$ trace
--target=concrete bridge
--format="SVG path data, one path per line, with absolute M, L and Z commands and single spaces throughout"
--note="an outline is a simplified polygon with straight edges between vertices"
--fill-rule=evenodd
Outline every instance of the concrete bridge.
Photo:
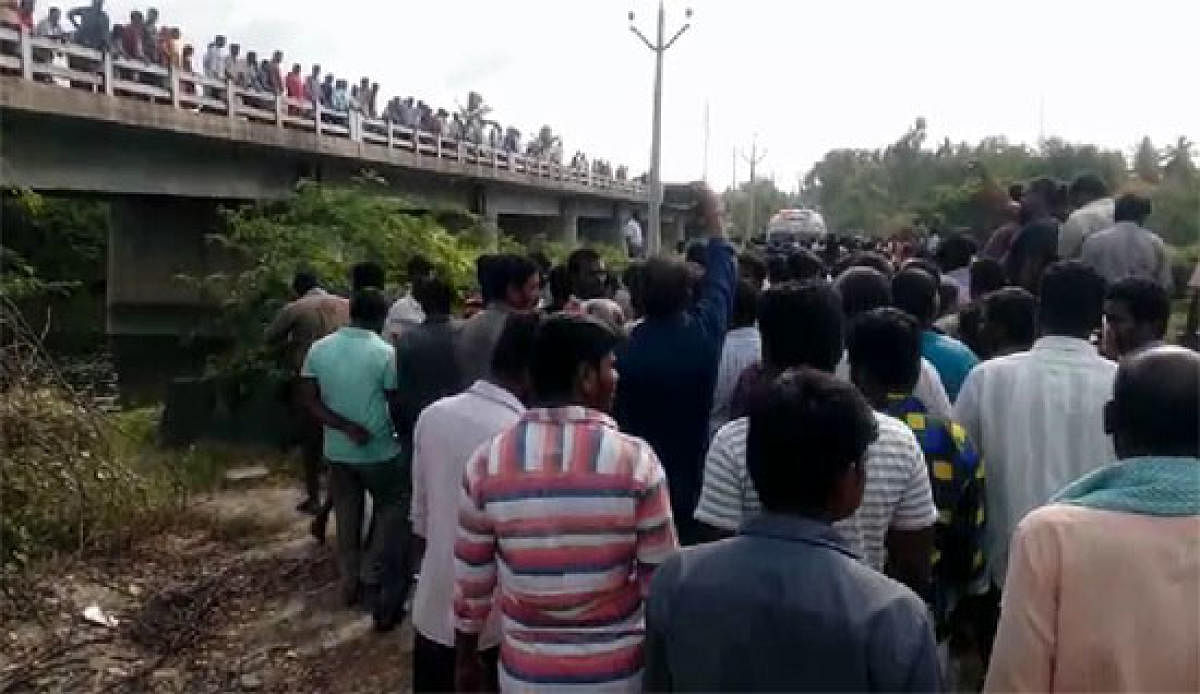
M 0 185 L 56 193 L 103 196 L 114 203 L 109 249 L 108 332 L 112 335 L 173 335 L 193 323 L 198 296 L 172 278 L 181 273 L 204 274 L 222 262 L 206 249 L 203 237 L 215 229 L 219 204 L 286 197 L 301 179 L 344 182 L 367 168 L 384 177 L 397 193 L 409 196 L 421 206 L 459 208 L 482 216 L 492 227 L 521 238 L 537 234 L 570 243 L 587 240 L 621 243 L 621 227 L 635 209 L 646 209 L 646 189 L 639 184 L 368 118 L 359 113 L 331 112 L 309 102 L 242 88 L 236 85 L 0 28 Z M 683 236 L 682 220 L 663 235 L 666 245 Z

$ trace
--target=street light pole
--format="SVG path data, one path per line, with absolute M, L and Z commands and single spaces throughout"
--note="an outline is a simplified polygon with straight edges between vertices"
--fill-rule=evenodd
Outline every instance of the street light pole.
M 661 118 L 663 58 L 664 54 L 691 25 L 687 22 L 675 33 L 669 41 L 664 42 L 665 30 L 665 9 L 661 0 L 658 9 L 656 41 L 652 43 L 634 24 L 635 16 L 634 12 L 629 12 L 630 30 L 642 40 L 644 44 L 654 52 L 656 61 L 653 108 L 651 165 L 648 196 L 648 225 L 646 237 L 647 254 L 653 256 L 661 252 L 661 206 L 663 198 L 663 189 L 661 175 Z M 692 17 L 692 11 L 689 7 L 684 14 L 688 20 Z

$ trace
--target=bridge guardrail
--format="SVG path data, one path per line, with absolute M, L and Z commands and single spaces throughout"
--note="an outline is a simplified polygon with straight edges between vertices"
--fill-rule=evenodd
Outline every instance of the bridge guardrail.
M 55 39 L 34 37 L 25 30 L 0 25 L 0 74 L 17 75 L 26 80 L 48 83 L 68 82 L 71 88 L 90 91 L 102 98 L 138 99 L 159 107 L 191 110 L 199 114 L 236 118 L 310 132 L 319 137 L 343 138 L 369 145 L 404 151 L 420 156 L 462 163 L 597 189 L 644 195 L 645 185 L 549 161 L 367 117 L 359 112 L 336 112 L 313 102 L 242 87 L 229 80 L 216 80 L 203 75 L 122 57 Z

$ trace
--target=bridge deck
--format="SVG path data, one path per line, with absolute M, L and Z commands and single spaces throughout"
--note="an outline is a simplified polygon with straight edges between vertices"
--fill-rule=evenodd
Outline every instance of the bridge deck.
M 643 202 L 647 193 L 644 186 L 551 162 L 364 117 L 358 112 L 343 113 L 331 112 L 309 102 L 238 87 L 231 82 L 115 57 L 76 45 L 38 38 L 7 28 L 0 28 L 0 108 L 109 123 L 358 161 L 369 167 L 374 164 L 611 200 Z

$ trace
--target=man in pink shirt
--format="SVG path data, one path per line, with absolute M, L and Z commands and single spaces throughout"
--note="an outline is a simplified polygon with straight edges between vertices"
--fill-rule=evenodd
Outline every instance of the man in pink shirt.
M 999 626 L 985 687 L 990 692 L 1033 691 L 1200 691 L 1200 387 L 1200 355 L 1177 347 L 1158 347 L 1125 359 L 1116 377 L 1114 398 L 1105 409 L 1105 429 L 1113 436 L 1119 462 L 1091 472 L 1059 492 L 1050 505 L 1034 510 L 1018 525 L 1012 543 Z

